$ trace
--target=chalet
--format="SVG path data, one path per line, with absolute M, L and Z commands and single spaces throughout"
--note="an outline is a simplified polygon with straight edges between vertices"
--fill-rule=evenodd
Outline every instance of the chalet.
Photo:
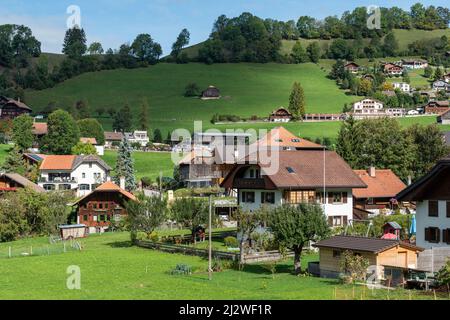
M 220 99 L 221 96 L 220 91 L 220 90 L 213 86 L 209 86 L 207 89 L 202 92 L 201 97 L 202 100 L 207 100 Z
M 86 144 L 90 144 L 95 147 L 97 154 L 97 155 L 102 156 L 104 155 L 104 146 L 97 143 L 97 142 L 96 138 L 93 138 L 81 137 L 80 140 L 81 143 Z
M 109 174 L 111 169 L 100 157 L 93 155 L 78 156 L 72 155 L 46 155 L 39 166 L 40 176 L 38 184 L 47 191 L 56 190 L 73 190 L 78 197 L 83 196 L 95 190 L 97 186 L 109 180 Z
M 325 148 L 320 145 L 294 135 L 289 131 L 283 127 L 276 127 L 270 131 L 265 135 L 254 143 L 252 146 L 255 150 L 267 149 L 288 150 L 300 150 L 309 149 L 322 150 Z
M 416 59 L 410 60 L 402 59 L 402 61 L 401 63 L 404 68 L 411 69 L 423 69 L 428 67 L 428 61 L 423 59 Z
M 361 209 L 369 211 L 374 214 L 379 214 L 382 210 L 393 209 L 394 204 L 392 201 L 400 191 L 406 188 L 406 186 L 395 174 L 395 173 L 388 169 L 377 169 L 373 166 L 367 170 L 354 170 L 355 174 L 368 186 L 364 189 L 356 189 L 353 191 L 354 201 L 354 206 Z
M 89 233 L 101 233 L 107 230 L 111 225 L 112 221 L 118 222 L 127 216 L 126 203 L 129 201 L 137 201 L 137 198 L 132 194 L 124 189 L 124 181 L 122 181 L 122 188 L 111 182 L 109 181 L 104 183 L 87 195 L 76 201 L 72 206 L 76 208 L 77 216 L 77 224 L 84 224 L 89 231 Z
M 355 255 L 359 255 L 365 258 L 369 261 L 369 266 L 376 266 L 376 280 L 382 280 L 386 278 L 387 270 L 393 267 L 397 267 L 405 269 L 413 269 L 417 268 L 418 253 L 424 250 L 421 248 L 399 240 L 393 240 L 363 237 L 343 236 L 339 235 L 331 238 L 320 241 L 312 246 L 319 248 L 319 260 L 320 276 L 326 278 L 338 278 L 342 272 L 341 269 L 341 263 L 344 251 L 349 251 Z
M 285 204 L 294 205 L 302 203 L 317 203 L 322 205 L 330 226 L 345 226 L 353 217 L 353 189 L 367 187 L 335 151 L 313 150 L 306 150 L 288 151 L 284 150 L 276 152 L 273 161 L 269 159 L 254 157 L 250 155 L 246 157 L 246 163 L 235 165 L 220 186 L 228 190 L 237 190 L 238 204 L 243 210 L 254 211 L 263 205 L 278 206 Z
M 432 101 L 428 102 L 428 104 L 424 106 L 424 112 L 427 114 L 441 114 L 449 110 L 449 101 L 447 100 L 445 101 Z
M 401 76 L 403 73 L 403 67 L 393 63 L 385 63 L 383 66 L 383 72 L 388 75 L 391 76 Z
M 396 197 L 398 201 L 416 201 L 416 243 L 420 246 L 429 249 L 436 247 L 450 247 L 450 155 L 439 161 L 431 171 L 423 177 L 399 193 Z
M 0 194 L 6 192 L 16 191 L 17 189 L 24 188 L 29 188 L 36 192 L 45 192 L 45 190 L 31 181 L 24 177 L 16 173 L 4 173 L 0 175 Z
M 105 138 L 105 147 L 107 148 L 111 148 L 115 145 L 117 145 L 123 140 L 124 136 L 122 132 L 106 132 L 105 130 L 104 134 Z
M 32 109 L 25 104 L 19 100 L 15 100 L 2 96 L 0 100 L 0 119 L 13 119 L 23 114 L 31 114 L 32 110 Z
M 411 92 L 411 88 L 410 84 L 403 82 L 394 82 L 392 84 L 395 90 L 400 90 L 400 91 L 405 93 L 409 93 Z
M 269 119 L 270 122 L 289 122 L 293 119 L 293 115 L 286 109 L 282 107 L 278 109 L 273 111 L 270 116 Z
M 344 67 L 345 70 L 349 72 L 354 74 L 358 72 L 360 68 L 360 66 L 354 62 L 351 62 L 347 63 Z
M 442 80 L 437 80 L 433 82 L 432 86 L 433 90 L 438 91 L 442 91 L 440 90 L 446 91 L 450 91 L 450 84 L 444 80 L 440 79 Z
M 440 124 L 449 125 L 450 123 L 450 107 L 449 109 L 437 117 L 437 122 Z
M 366 98 L 353 104 L 353 117 L 358 120 L 368 118 L 375 118 L 387 116 L 384 110 L 384 104 L 380 101 L 373 99 Z

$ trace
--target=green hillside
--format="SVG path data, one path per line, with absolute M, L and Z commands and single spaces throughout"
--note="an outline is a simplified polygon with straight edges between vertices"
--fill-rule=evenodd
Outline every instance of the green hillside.
M 327 73 L 318 66 L 313 64 L 292 65 L 274 64 L 223 64 L 207 65 L 194 63 L 182 65 L 161 63 L 150 68 L 106 71 L 85 74 L 43 91 L 26 91 L 26 100 L 36 112 L 40 111 L 50 102 L 55 101 L 61 106 L 69 106 L 82 99 L 87 100 L 93 111 L 98 107 L 121 107 L 128 102 L 137 117 L 142 97 L 147 97 L 150 105 L 149 119 L 152 128 L 158 127 L 164 131 L 180 127 L 192 128 L 194 120 L 203 120 L 208 123 L 214 114 L 235 114 L 243 117 L 260 116 L 268 116 L 270 112 L 280 106 L 287 106 L 290 92 L 293 82 L 300 81 L 304 88 L 307 102 L 307 112 L 340 112 L 344 104 L 351 102 L 358 98 L 347 96 L 339 90 L 333 81 L 326 78 Z M 191 82 L 196 82 L 202 89 L 214 84 L 221 90 L 223 98 L 215 101 L 203 101 L 197 98 L 187 98 L 183 96 L 185 86 Z M 100 119 L 108 130 L 113 122 L 108 118 Z

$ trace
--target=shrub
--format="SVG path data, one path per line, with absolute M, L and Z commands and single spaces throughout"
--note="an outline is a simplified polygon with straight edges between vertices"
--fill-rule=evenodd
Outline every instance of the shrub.
M 343 273 L 342 281 L 343 279 L 345 283 L 352 283 L 356 281 L 365 281 L 367 272 L 367 269 L 369 265 L 369 260 L 359 255 L 355 255 L 350 251 L 346 250 L 343 254 L 341 264 L 341 270 Z
M 224 268 L 223 267 L 222 261 L 218 258 L 214 258 L 212 265 L 212 268 L 213 272 L 222 272 Z
M 148 234 L 148 239 L 152 241 L 153 242 L 159 242 L 160 238 L 157 232 L 155 231 L 153 231 L 149 236 Z
M 187 97 L 198 97 L 200 94 L 200 89 L 196 83 L 190 83 L 186 86 L 184 96 Z
M 439 284 L 439 285 L 448 287 L 450 284 L 450 260 L 447 260 L 446 264 L 440 269 L 436 276 L 436 279 Z
M 135 238 L 137 240 L 144 240 L 148 239 L 148 235 L 144 232 L 137 232 Z
M 236 237 L 231 236 L 224 238 L 224 243 L 226 247 L 233 248 L 237 248 L 239 245 L 239 243 Z
M 178 264 L 170 273 L 173 275 L 191 275 L 192 273 L 192 267 L 186 264 Z

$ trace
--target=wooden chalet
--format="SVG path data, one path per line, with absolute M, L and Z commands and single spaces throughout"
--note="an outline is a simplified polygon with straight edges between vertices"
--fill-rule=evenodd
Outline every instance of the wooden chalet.
M 201 95 L 201 99 L 204 100 L 218 99 L 221 97 L 220 90 L 217 88 L 213 86 L 209 86 L 206 90 L 203 91 Z
M 270 116 L 269 119 L 270 122 L 289 122 L 293 119 L 293 115 L 286 109 L 282 107 L 278 109 L 273 111 Z
M 12 99 L 2 96 L 0 99 L 0 119 L 13 119 L 23 114 L 31 114 L 32 110 L 32 109 L 25 104 L 19 100 L 16 100 Z
M 351 62 L 347 63 L 344 67 L 345 70 L 351 73 L 357 73 L 359 71 L 360 67 L 359 65 L 354 62 Z
M 383 72 L 388 75 L 393 76 L 399 76 L 403 74 L 403 67 L 393 63 L 385 63 L 383 66 Z
M 125 205 L 127 201 L 137 201 L 137 198 L 131 193 L 118 186 L 112 182 L 108 181 L 100 186 L 92 192 L 75 202 L 72 206 L 77 207 L 77 224 L 83 224 L 88 228 L 90 233 L 100 233 L 109 228 L 112 220 L 116 221 L 120 221 L 127 213 Z
M 0 194 L 6 192 L 13 192 L 19 189 L 24 188 L 29 188 L 36 192 L 45 192 L 45 190 L 36 184 L 24 177 L 16 173 L 5 173 L 0 175 Z
M 450 105 L 448 100 L 444 101 L 432 101 L 428 102 L 428 104 L 424 106 L 424 112 L 427 114 L 439 114 L 439 115 L 449 110 Z

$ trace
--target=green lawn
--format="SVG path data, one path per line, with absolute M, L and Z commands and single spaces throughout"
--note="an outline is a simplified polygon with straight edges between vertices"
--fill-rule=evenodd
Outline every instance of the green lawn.
M 133 160 L 134 158 L 136 177 L 139 179 L 143 177 L 149 177 L 153 179 L 157 179 L 162 171 L 163 177 L 173 177 L 173 172 L 174 166 L 171 157 L 171 153 L 163 152 L 133 152 Z M 105 155 L 102 157 L 113 169 L 115 166 L 117 155 L 116 151 L 105 150 Z
M 119 108 L 128 102 L 134 112 L 134 119 L 137 120 L 142 97 L 147 97 L 150 105 L 149 120 L 151 129 L 162 128 L 164 138 L 169 129 L 182 128 L 192 129 L 194 120 L 203 120 L 204 124 L 209 122 L 214 114 L 234 114 L 244 117 L 255 115 L 266 117 L 279 106 L 287 106 L 292 85 L 296 81 L 300 81 L 304 87 L 308 112 L 340 112 L 344 104 L 354 101 L 358 98 L 348 96 L 338 89 L 335 82 L 326 78 L 327 74 L 316 65 L 311 63 L 298 65 L 270 64 L 221 64 L 209 65 L 194 63 L 183 65 L 161 63 L 153 67 L 130 70 L 117 70 L 88 73 L 67 81 L 52 88 L 40 91 L 26 91 L 26 100 L 36 112 L 43 109 L 49 102 L 56 101 L 61 106 L 73 105 L 77 100 L 86 99 L 93 111 L 98 107 L 110 107 Z M 197 98 L 187 98 L 183 96 L 185 86 L 191 82 L 196 82 L 201 89 L 213 84 L 221 90 L 223 98 L 215 101 L 203 101 Z M 112 119 L 102 118 L 101 121 L 106 129 L 111 129 Z
M 8 153 L 11 149 L 11 147 L 10 145 L 0 144 L 0 164 L 3 164 Z
M 337 281 L 310 277 L 296 277 L 291 274 L 292 261 L 279 262 L 274 280 L 269 270 L 262 265 L 247 266 L 243 271 L 228 270 L 214 274 L 212 281 L 208 281 L 206 260 L 198 257 L 164 253 L 130 246 L 128 233 L 116 233 L 116 234 L 94 235 L 82 240 L 83 250 L 55 255 L 4 259 L 0 259 L 0 300 L 13 299 L 98 299 L 102 300 L 127 299 L 206 299 L 210 300 L 223 299 L 278 299 L 282 300 L 291 299 L 333 299 L 336 291 L 338 299 L 372 299 L 388 299 L 388 291 L 380 290 L 370 291 L 362 287 L 342 286 Z M 81 290 L 70 290 L 66 288 L 68 266 L 79 266 L 81 271 Z M 194 267 L 194 274 L 190 276 L 173 276 L 168 273 L 180 262 Z M 13 243 L 0 244 L 0 250 L 7 250 L 8 246 L 20 246 L 26 244 L 44 244 L 46 239 L 23 240 Z M 389 299 L 408 299 L 408 293 L 402 290 L 396 290 L 389 294 Z M 303 265 L 318 259 L 316 255 L 304 256 Z M 432 297 L 414 292 L 413 298 L 422 299 Z

